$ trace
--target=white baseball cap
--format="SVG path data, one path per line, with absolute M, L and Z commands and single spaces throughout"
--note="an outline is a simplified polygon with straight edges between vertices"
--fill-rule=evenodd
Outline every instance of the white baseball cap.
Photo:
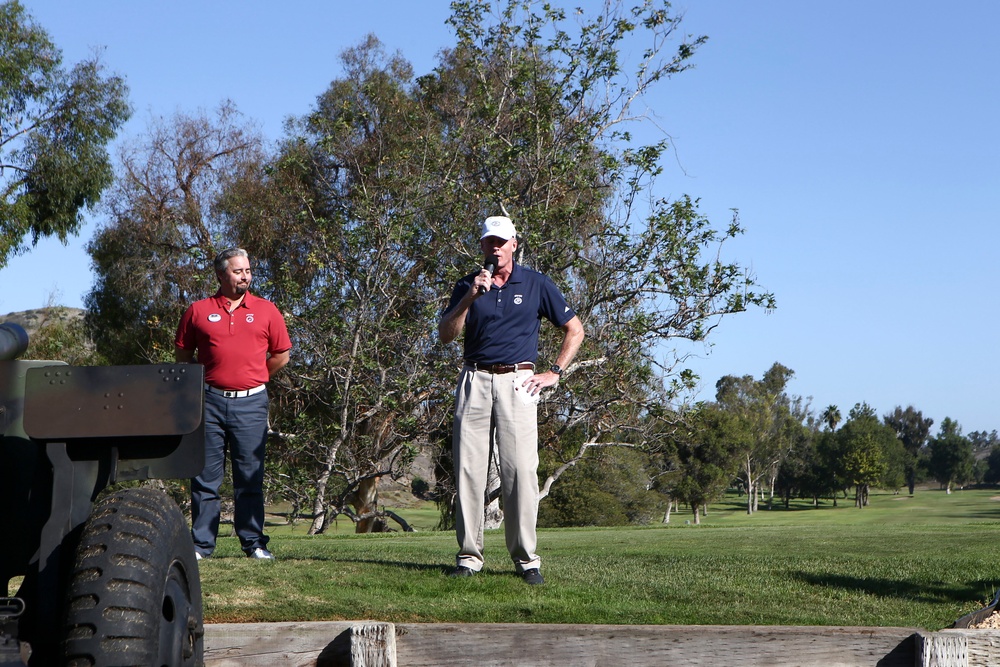
M 491 236 L 499 237 L 505 240 L 510 240 L 516 236 L 516 230 L 513 223 L 508 217 L 502 216 L 492 216 L 485 219 L 483 223 L 482 230 L 481 239 Z

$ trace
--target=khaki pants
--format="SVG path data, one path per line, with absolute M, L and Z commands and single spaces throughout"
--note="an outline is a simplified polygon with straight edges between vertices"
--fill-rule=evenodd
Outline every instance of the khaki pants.
M 453 439 L 453 454 L 458 496 L 456 530 L 459 547 L 456 564 L 479 572 L 483 566 L 483 528 L 486 486 L 491 447 L 496 447 L 499 459 L 506 545 L 518 573 L 540 566 L 540 559 L 535 552 L 538 496 L 537 406 L 524 404 L 514 390 L 515 382 L 519 385 L 534 373 L 529 369 L 501 375 L 464 367 L 457 386 Z

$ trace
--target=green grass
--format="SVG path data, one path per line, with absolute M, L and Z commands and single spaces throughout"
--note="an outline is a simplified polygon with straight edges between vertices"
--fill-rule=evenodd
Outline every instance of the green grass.
M 307 525 L 269 527 L 275 562 L 258 562 L 244 558 L 234 537 L 223 538 L 215 555 L 201 563 L 206 622 L 255 622 L 364 619 L 397 622 L 505 622 L 611 624 L 715 624 L 897 626 L 936 630 L 989 603 L 1000 583 L 1000 564 L 996 546 L 1000 537 L 1000 503 L 991 489 L 951 493 L 919 489 L 915 495 L 872 494 L 871 506 L 858 511 L 847 498 L 836 508 L 807 509 L 804 503 L 747 516 L 736 496 L 711 508 L 701 525 L 685 525 L 691 515 L 675 514 L 669 526 L 592 529 L 551 529 L 538 532 L 546 585 L 530 588 L 514 575 L 500 530 L 486 534 L 487 567 L 481 574 L 469 579 L 448 579 L 456 547 L 453 533 L 427 531 L 438 519 L 433 507 L 395 510 L 425 531 L 355 536 L 345 521 L 333 535 L 307 536 Z

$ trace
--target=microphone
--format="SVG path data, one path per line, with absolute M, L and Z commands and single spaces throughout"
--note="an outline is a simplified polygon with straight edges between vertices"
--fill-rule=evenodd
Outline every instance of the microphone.
M 487 273 L 488 279 L 491 279 L 497 268 L 499 260 L 499 256 L 493 254 L 486 257 L 483 268 Z M 479 292 L 480 294 L 485 293 L 486 289 L 484 287 L 480 287 Z

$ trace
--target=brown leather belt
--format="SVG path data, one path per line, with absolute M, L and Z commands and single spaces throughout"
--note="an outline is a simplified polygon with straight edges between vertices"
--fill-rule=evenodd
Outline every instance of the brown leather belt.
M 534 370 L 534 363 L 526 362 L 515 364 L 484 364 L 473 362 L 466 362 L 466 366 L 478 371 L 482 371 L 497 374 L 502 374 L 514 372 L 521 370 Z

